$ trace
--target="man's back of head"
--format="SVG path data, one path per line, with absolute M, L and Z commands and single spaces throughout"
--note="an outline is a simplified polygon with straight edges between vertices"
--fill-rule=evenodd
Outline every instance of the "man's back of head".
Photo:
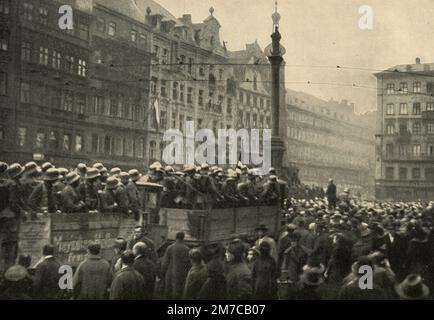
M 55 251 L 55 250 L 54 246 L 50 244 L 45 244 L 43 248 L 42 253 L 44 256 L 53 256 Z

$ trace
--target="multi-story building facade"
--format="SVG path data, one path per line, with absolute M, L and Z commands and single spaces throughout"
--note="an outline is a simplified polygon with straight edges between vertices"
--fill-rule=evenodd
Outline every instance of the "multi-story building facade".
M 286 123 L 283 136 L 286 147 L 284 161 L 287 165 L 291 164 L 299 169 L 300 180 L 305 184 L 325 187 L 329 178 L 333 178 L 339 189 L 348 188 L 366 195 L 373 194 L 374 179 L 373 175 L 374 151 L 374 125 L 369 123 L 373 116 L 364 116 L 356 115 L 354 111 L 354 104 L 348 104 L 347 100 L 340 103 L 334 101 L 325 101 L 304 93 L 286 89 Z
M 142 69 L 119 70 L 116 66 L 121 63 L 129 63 L 129 59 L 149 66 L 150 57 L 147 44 L 140 45 L 130 39 L 130 34 L 121 33 L 115 26 L 124 26 L 127 30 L 138 26 L 134 21 L 120 17 L 118 13 L 104 6 L 107 1 L 74 1 L 22 0 L 16 1 L 0 0 L 0 22 L 2 26 L 1 72 L 2 86 L 0 97 L 0 151 L 5 161 L 53 161 L 59 165 L 72 166 L 78 162 L 105 161 L 109 166 L 115 164 L 127 167 L 142 165 L 145 152 L 146 131 L 144 125 L 144 109 L 148 102 L 146 93 L 150 82 L 138 80 L 149 78 L 149 67 Z M 73 30 L 63 30 L 59 28 L 59 7 L 67 3 L 73 7 Z
M 432 199 L 434 195 L 434 95 L 434 64 L 422 64 L 417 57 L 415 64 L 399 65 L 375 74 L 377 81 L 377 94 L 376 153 L 375 171 L 376 185 L 375 191 L 377 199 L 394 199 L 401 200 Z

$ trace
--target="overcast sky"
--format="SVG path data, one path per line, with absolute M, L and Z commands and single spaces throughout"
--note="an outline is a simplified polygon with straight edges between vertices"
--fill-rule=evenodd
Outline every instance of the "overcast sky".
M 354 0 L 279 0 L 278 10 L 282 17 L 281 22 L 282 43 L 286 50 L 285 60 L 287 64 L 286 75 L 287 87 L 295 90 L 304 91 L 326 99 L 333 98 L 337 100 L 346 99 L 355 103 L 357 112 L 369 111 L 376 108 L 375 78 L 371 75 L 377 70 L 388 68 L 397 64 L 414 63 L 415 57 L 421 57 L 422 63 L 434 62 L 434 20 L 434 0 L 369 0 L 364 1 Z M 270 36 L 272 29 L 271 15 L 274 10 L 274 0 L 155 0 L 179 18 L 184 13 L 192 14 L 193 22 L 203 21 L 209 14 L 209 9 L 212 5 L 215 10 L 214 15 L 221 24 L 221 41 L 227 41 L 229 50 L 242 50 L 246 43 L 257 41 L 263 49 L 271 42 Z M 361 30 L 358 25 L 360 15 L 358 11 L 361 5 L 369 5 L 373 8 L 374 22 L 372 30 Z M 369 69 L 360 70 L 336 69 L 336 65 Z M 295 84 L 290 82 L 308 82 L 328 84 Z M 353 83 L 370 88 L 351 88 Z M 331 85 L 329 83 L 345 84 L 351 86 Z M 296 67 L 305 64 L 310 67 Z

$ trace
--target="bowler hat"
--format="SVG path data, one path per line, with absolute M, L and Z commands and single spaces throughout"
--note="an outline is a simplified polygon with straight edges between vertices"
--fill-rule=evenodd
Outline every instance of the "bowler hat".
M 119 175 L 121 173 L 121 169 L 117 167 L 114 168 L 113 167 L 110 171 L 110 175 L 112 176 L 115 175 Z
M 54 168 L 54 165 L 49 162 L 44 162 L 46 163 L 42 164 L 41 168 L 43 172 L 46 172 L 48 169 L 53 168 Z
M 108 190 L 112 190 L 119 186 L 119 180 L 115 177 L 109 177 L 106 182 L 106 186 Z
M 151 169 L 155 169 L 160 168 L 162 167 L 161 163 L 157 161 L 157 162 L 152 163 L 149 168 Z
M 430 292 L 428 286 L 424 284 L 421 276 L 417 274 L 410 274 L 401 283 L 396 285 L 395 288 L 396 293 L 402 298 L 408 300 L 417 300 L 422 299 L 428 296 Z
M 80 176 L 75 172 L 71 172 L 67 174 L 65 178 L 66 182 L 66 184 L 70 185 L 79 180 L 80 178 Z
M 4 276 L 5 279 L 12 282 L 17 282 L 24 279 L 28 274 L 26 268 L 20 265 L 13 265 L 15 266 L 11 266 L 6 272 Z
M 138 170 L 137 169 L 133 169 L 128 172 L 128 173 L 132 181 L 134 182 L 140 179 L 141 176 Z
M 7 172 L 10 178 L 16 178 L 20 176 L 23 173 L 24 169 L 20 164 L 16 163 L 12 164 L 11 164 L 7 170 Z
M 98 169 L 96 168 L 89 168 L 87 171 L 86 175 L 86 179 L 92 179 L 96 178 L 100 176 L 100 173 Z
M 60 175 L 59 174 L 59 170 L 58 170 L 54 168 L 49 168 L 44 174 L 43 180 L 46 181 L 54 181 L 58 180 Z
M 93 168 L 99 169 L 97 170 L 100 171 L 104 168 L 104 165 L 101 163 L 96 163 L 93 165 Z
M 26 163 L 24 167 L 24 171 L 26 174 L 30 174 L 36 172 L 38 170 L 38 166 L 34 161 Z

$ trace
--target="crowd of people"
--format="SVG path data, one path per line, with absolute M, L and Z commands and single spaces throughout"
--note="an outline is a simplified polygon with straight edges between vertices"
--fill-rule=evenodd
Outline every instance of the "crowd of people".
M 113 168 L 109 172 L 98 164 L 91 167 L 79 165 L 74 170 L 66 171 L 47 164 L 42 165 L 41 171 L 29 169 L 36 165 L 31 162 L 25 166 L 0 164 L 0 170 L 8 176 L 0 183 L 9 196 L 2 202 L 1 219 L 27 216 L 37 218 L 32 212 L 56 212 L 68 192 L 78 198 L 65 212 L 117 210 L 126 214 L 135 214 L 134 208 L 126 199 L 124 204 L 118 197 L 123 187 L 128 199 L 127 187 L 137 181 L 157 182 L 164 186 L 165 205 L 199 207 L 210 202 L 214 205 L 229 206 L 275 202 L 283 203 L 285 223 L 279 232 L 269 233 L 266 225 L 260 225 L 250 234 L 239 234 L 229 242 L 208 244 L 192 248 L 185 242 L 183 230 L 177 233 L 175 242 L 159 258 L 153 241 L 141 226 L 137 226 L 133 240 L 118 238 L 114 244 L 114 257 L 110 262 L 102 259 L 100 243 L 91 243 L 88 248 L 88 256 L 73 273 L 73 290 L 62 290 L 59 286 L 59 263 L 54 246 L 47 244 L 43 249 L 43 258 L 31 268 L 31 257 L 25 254 L 18 256 L 18 262 L 5 272 L 0 288 L 0 297 L 4 299 L 70 299 L 205 299 L 209 300 L 232 299 L 345 299 L 432 299 L 434 290 L 434 234 L 432 230 L 434 202 L 368 202 L 352 196 L 347 189 L 338 195 L 332 179 L 321 198 L 299 199 L 288 196 L 287 186 L 271 171 L 267 178 L 257 177 L 253 171 L 243 167 L 225 172 L 217 168 L 186 166 L 182 173 L 154 163 L 145 177 L 136 170 L 129 171 L 127 182 L 121 169 Z M 360 282 L 370 281 L 361 270 L 371 270 L 373 288 L 364 289 Z M 168 182 L 177 181 L 177 189 L 172 189 Z M 63 184 L 59 197 L 52 192 L 60 188 L 59 184 Z M 233 192 L 223 193 L 229 182 Z

